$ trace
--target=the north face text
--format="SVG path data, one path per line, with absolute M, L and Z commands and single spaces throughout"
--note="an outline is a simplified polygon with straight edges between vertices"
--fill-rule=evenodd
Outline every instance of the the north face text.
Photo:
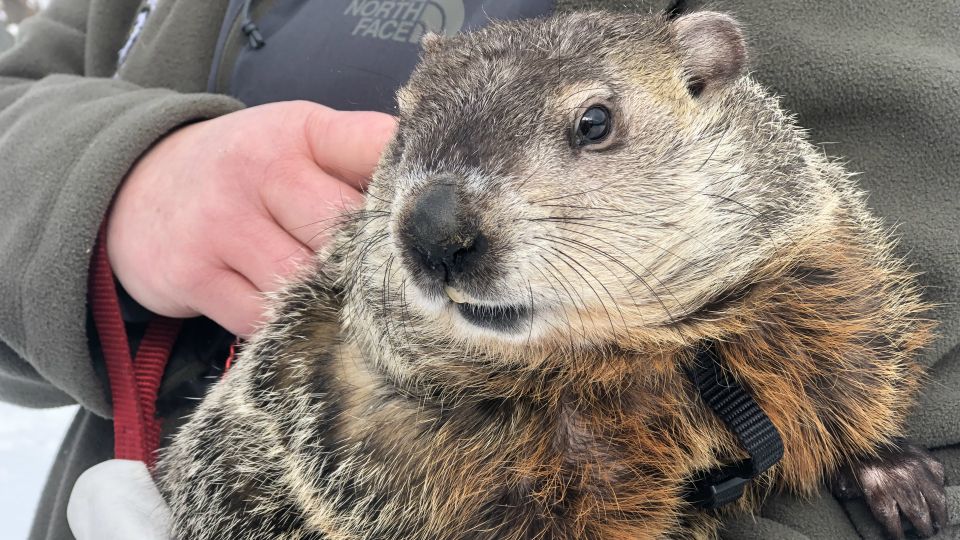
M 464 19 L 464 8 L 462 0 L 352 0 L 345 10 L 344 15 L 358 18 L 351 35 L 416 44 L 426 32 L 432 32 L 451 35 L 461 30 Z

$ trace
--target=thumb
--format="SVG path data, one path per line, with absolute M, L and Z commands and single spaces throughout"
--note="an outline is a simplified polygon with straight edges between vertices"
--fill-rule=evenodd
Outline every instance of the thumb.
M 317 104 L 305 118 L 307 142 L 314 161 L 323 169 L 360 190 L 364 189 L 377 163 L 384 148 L 393 136 L 396 128 L 396 119 L 392 116 L 378 112 L 366 111 L 339 111 Z

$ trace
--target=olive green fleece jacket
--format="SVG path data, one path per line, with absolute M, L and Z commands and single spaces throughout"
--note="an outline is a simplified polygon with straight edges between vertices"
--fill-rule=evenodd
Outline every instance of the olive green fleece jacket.
M 74 421 L 45 490 L 31 538 L 69 539 L 64 507 L 76 476 L 92 464 L 111 457 L 110 407 L 98 372 L 103 370 L 89 354 L 86 297 L 87 269 L 96 233 L 116 189 L 134 161 L 164 134 L 183 124 L 228 113 L 243 106 L 231 98 L 204 93 L 226 0 L 161 0 L 116 78 L 118 52 L 127 40 L 140 0 L 56 0 L 48 10 L 22 25 L 17 45 L 0 56 L 0 399 L 37 407 L 79 403 L 86 408 Z M 845 157 L 871 195 L 871 207 L 899 228 L 903 251 L 922 274 L 928 298 L 939 304 L 940 339 L 922 358 L 931 374 L 919 409 L 910 422 L 913 439 L 931 448 L 946 463 L 953 526 L 941 537 L 960 538 L 960 226 L 960 10 L 952 0 L 905 4 L 893 1 L 816 3 L 787 0 L 713 0 L 705 7 L 732 11 L 742 21 L 751 44 L 752 68 L 758 80 L 785 96 L 784 102 L 829 154 Z M 828 495 L 805 503 L 784 496 L 772 498 L 756 517 L 731 521 L 724 538 L 803 539 L 875 538 L 879 534 L 861 503 L 842 504 Z M 622 0 L 558 0 L 557 9 L 624 8 Z M 695 10 L 702 3 L 649 0 L 626 9 L 661 10 L 678 3 Z
M 21 25 L 18 44 L 0 57 L 0 394 L 4 399 L 30 406 L 50 406 L 77 403 L 102 416 L 111 411 L 88 351 L 86 320 L 87 269 L 94 240 L 115 190 L 135 160 L 159 138 L 179 125 L 228 113 L 243 106 L 233 99 L 203 93 L 222 13 L 222 2 L 163 1 L 118 79 L 113 79 L 119 54 L 139 5 L 139 0 L 63 0 Z

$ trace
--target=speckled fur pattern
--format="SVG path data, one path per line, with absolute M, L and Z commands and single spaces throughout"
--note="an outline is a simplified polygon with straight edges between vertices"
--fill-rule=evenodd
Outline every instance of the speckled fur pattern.
M 734 439 L 697 396 L 682 371 L 704 340 L 714 340 L 732 376 L 745 384 L 782 434 L 786 449 L 782 462 L 756 482 L 733 511 L 747 511 L 773 489 L 810 496 L 834 471 L 900 437 L 923 374 L 913 358 L 932 336 L 915 280 L 849 174 L 806 140 L 805 133 L 743 69 L 735 42 L 719 57 L 703 59 L 712 44 L 683 38 L 680 22 L 654 16 L 575 13 L 535 21 L 498 23 L 471 34 L 426 40 L 423 62 L 399 94 L 400 127 L 372 182 L 366 207 L 345 219 L 337 241 L 310 272 L 275 296 L 271 321 L 244 347 L 236 366 L 213 388 L 161 458 L 159 482 L 174 514 L 175 534 L 182 539 L 234 538 L 426 540 L 459 539 L 712 539 L 722 514 L 696 510 L 681 500 L 682 487 L 695 472 L 744 457 Z M 398 238 L 412 201 L 439 177 L 455 184 L 490 241 L 482 271 L 467 276 L 457 286 L 485 306 L 521 303 L 532 313 L 522 331 L 505 333 L 470 324 L 414 270 Z M 613 111 L 612 145 L 602 151 L 571 147 L 569 134 L 578 112 L 599 99 Z M 688 87 L 696 69 L 706 74 L 702 91 L 693 97 Z M 717 40 L 737 39 L 726 25 Z M 734 24 L 714 13 L 714 24 Z

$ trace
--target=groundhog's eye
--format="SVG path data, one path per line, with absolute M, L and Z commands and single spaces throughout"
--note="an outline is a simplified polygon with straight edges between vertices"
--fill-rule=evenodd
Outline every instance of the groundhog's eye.
M 574 128 L 574 135 L 573 139 L 576 146 L 580 147 L 599 144 L 606 140 L 612 130 L 612 121 L 609 109 L 602 105 L 594 105 L 587 108 L 585 112 L 580 116 Z

